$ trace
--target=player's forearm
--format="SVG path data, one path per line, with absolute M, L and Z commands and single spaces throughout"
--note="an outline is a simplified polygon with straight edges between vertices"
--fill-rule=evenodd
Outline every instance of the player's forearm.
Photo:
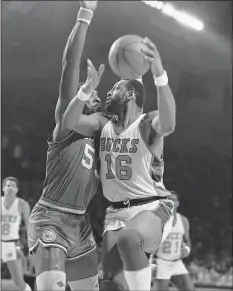
M 63 128 L 66 129 L 73 130 L 77 130 L 79 125 L 79 121 L 82 115 L 83 109 L 85 104 L 85 100 L 82 100 L 83 98 L 82 99 L 83 95 L 85 99 L 86 94 L 82 91 L 82 88 L 80 88 L 77 94 L 71 101 L 67 107 L 65 112 L 63 116 Z
M 88 24 L 84 22 L 76 22 L 75 26 L 74 26 L 70 35 L 67 41 L 63 56 L 63 66 L 67 64 L 68 63 L 72 68 L 73 69 L 79 69 L 79 68 L 81 61 L 82 54 L 85 42 L 88 26 Z
M 63 105 L 67 106 L 67 102 L 68 102 L 74 97 L 77 92 L 79 83 L 80 67 L 82 55 L 86 38 L 88 27 L 91 21 L 93 15 L 93 11 L 86 9 L 81 8 L 79 11 L 76 24 L 75 24 L 69 37 L 63 54 L 62 67 L 62 73 L 59 97 L 60 95 L 61 100 L 68 100 Z
M 167 135 L 173 132 L 175 128 L 176 122 L 176 107 L 174 98 L 170 88 L 169 85 L 165 85 L 167 86 L 157 87 L 158 109 L 159 116 L 160 128 L 161 132 L 165 135 Z

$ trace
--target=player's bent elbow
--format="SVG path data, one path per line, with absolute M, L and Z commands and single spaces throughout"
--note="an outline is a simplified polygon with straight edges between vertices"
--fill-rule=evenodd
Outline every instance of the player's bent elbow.
M 161 132 L 163 136 L 167 136 L 171 134 L 175 131 L 175 124 L 171 126 L 167 126 L 166 128 L 161 127 Z

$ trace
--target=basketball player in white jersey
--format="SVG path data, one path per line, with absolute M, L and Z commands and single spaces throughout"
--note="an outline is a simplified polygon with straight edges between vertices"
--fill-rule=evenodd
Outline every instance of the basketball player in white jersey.
M 189 290 L 191 291 L 195 289 L 188 271 L 181 259 L 188 257 L 190 253 L 191 248 L 191 244 L 189 232 L 189 223 L 188 219 L 184 216 L 177 212 L 177 208 L 179 205 L 179 196 L 177 192 L 171 191 L 174 202 L 174 216 L 173 225 L 171 230 L 167 237 L 164 241 L 160 246 L 155 255 L 156 259 L 156 279 L 157 290 L 168 290 L 170 279 L 179 290 Z
M 151 69 L 157 89 L 158 101 L 158 110 L 143 114 L 144 90 L 142 83 L 136 80 L 120 80 L 108 93 L 106 104 L 106 108 L 109 113 L 114 114 L 114 117 L 98 113 L 87 116 L 83 115 L 82 112 L 85 102 L 99 83 L 101 70 L 97 72 L 89 59 L 88 62 L 88 76 L 86 82 L 80 89 L 78 93 L 69 104 L 63 117 L 63 128 L 70 128 L 88 136 L 100 136 L 100 155 L 101 169 L 100 173 L 104 196 L 109 200 L 112 205 L 107 211 L 103 241 L 103 272 L 106 291 L 111 288 L 123 290 L 150 290 L 151 278 L 151 272 L 148 255 L 155 252 L 161 242 L 171 229 L 173 213 L 173 202 L 169 198 L 170 194 L 163 185 L 163 147 L 164 137 L 172 133 L 175 128 L 175 100 L 168 84 L 168 78 L 156 47 L 147 37 L 143 41 L 148 47 L 142 51 L 145 57 L 151 64 Z
M 32 289 L 26 284 L 24 280 L 22 263 L 21 259 L 23 254 L 18 245 L 19 237 L 19 232 L 21 223 L 23 218 L 27 230 L 30 212 L 30 208 L 29 203 L 22 199 L 23 198 L 18 198 L 17 195 L 19 187 L 19 181 L 14 177 L 8 177 L 4 179 L 2 184 L 3 188 L 4 195 L 1 199 L 1 247 L 2 249 L 1 254 L 1 258 L 3 262 L 7 264 L 9 270 L 13 281 L 20 291 L 28 291 Z

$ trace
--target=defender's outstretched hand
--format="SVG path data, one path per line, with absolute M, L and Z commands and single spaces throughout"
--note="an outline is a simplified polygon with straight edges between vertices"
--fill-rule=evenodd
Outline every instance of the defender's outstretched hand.
M 164 72 L 164 71 L 160 55 L 158 51 L 156 46 L 149 38 L 145 37 L 143 40 L 143 43 L 148 47 L 144 49 L 142 49 L 142 53 L 144 54 L 144 58 L 151 63 L 151 69 L 153 76 L 157 77 L 161 76 Z
M 100 65 L 98 72 L 95 68 L 92 62 L 88 59 L 87 62 L 87 78 L 85 84 L 82 86 L 84 93 L 89 94 L 90 94 L 97 88 L 99 84 L 103 73 L 105 69 L 105 67 L 102 63 L 101 66 Z
M 94 11 L 95 11 L 97 7 L 98 1 L 80 1 L 80 4 L 83 8 L 88 9 Z

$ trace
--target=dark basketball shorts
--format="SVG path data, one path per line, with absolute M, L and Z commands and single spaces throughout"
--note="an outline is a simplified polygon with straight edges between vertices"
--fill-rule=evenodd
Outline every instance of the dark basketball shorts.
M 77 257 L 85 254 L 93 250 L 96 246 L 92 231 L 87 214 L 73 214 L 48 207 L 37 203 L 33 209 L 30 216 L 28 228 L 28 239 L 29 251 L 32 255 L 35 252 L 40 242 L 44 247 L 57 247 L 62 249 L 66 254 L 68 259 Z

